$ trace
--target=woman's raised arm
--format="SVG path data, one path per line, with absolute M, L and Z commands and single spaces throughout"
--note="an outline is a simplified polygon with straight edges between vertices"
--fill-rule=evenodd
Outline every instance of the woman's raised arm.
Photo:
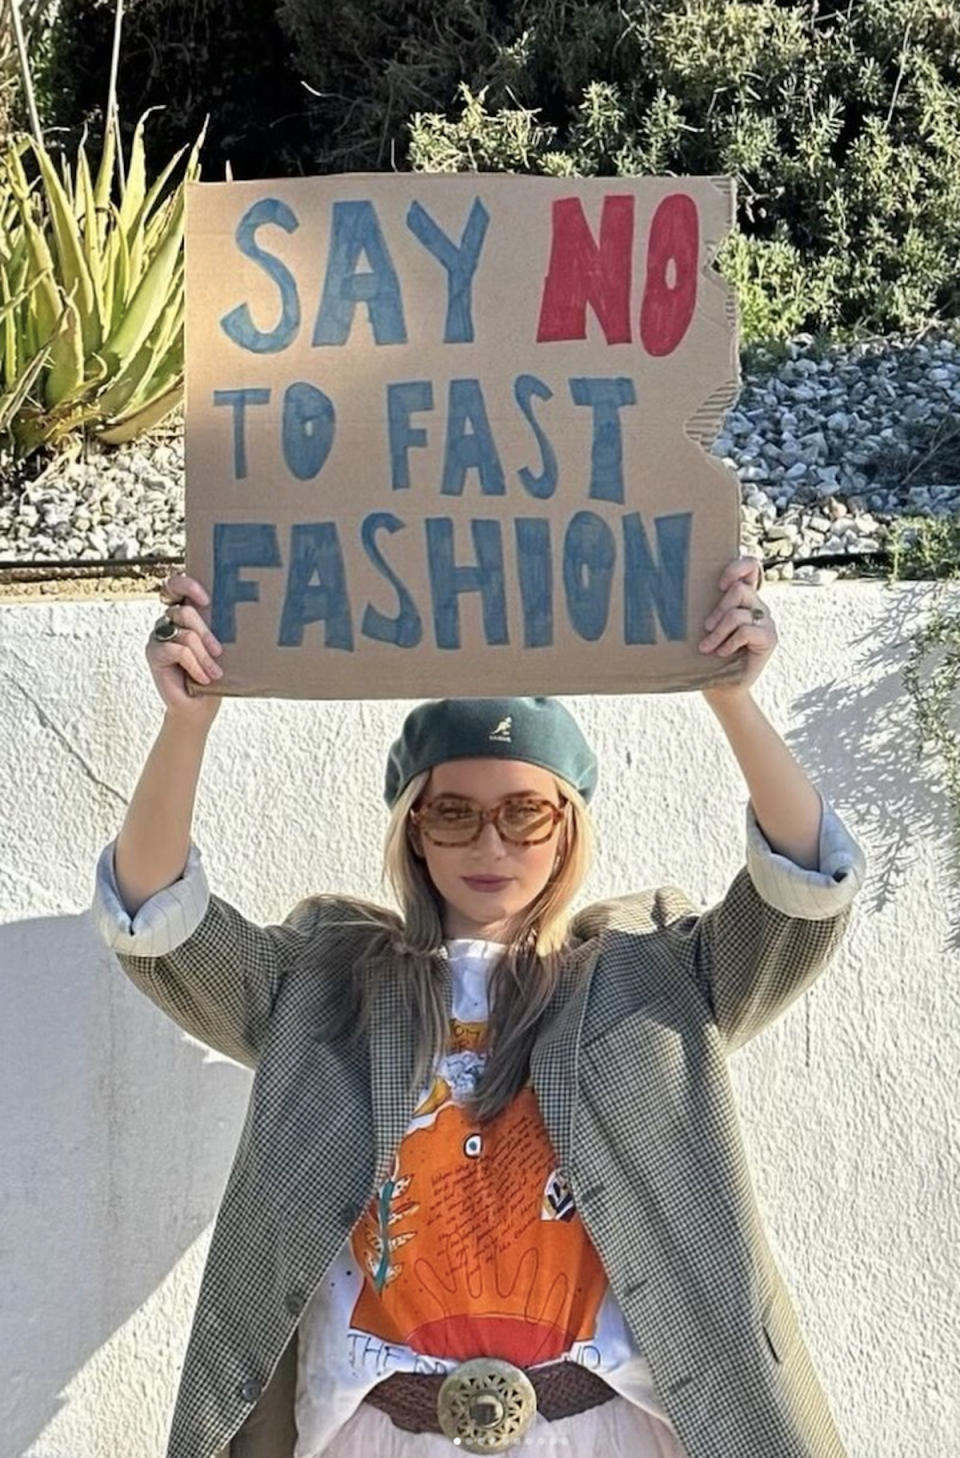
M 141 774 L 116 841 L 113 866 L 118 891 L 131 918 L 146 900 L 181 877 L 187 860 L 194 803 L 207 737 L 221 702 L 219 695 L 189 695 L 188 678 L 207 685 L 222 674 L 215 659 L 223 649 L 204 622 L 198 608 L 209 604 L 209 595 L 201 583 L 183 573 L 168 576 L 161 590 L 168 617 L 178 625 L 177 637 L 162 642 L 150 635 L 144 652 L 165 711 L 163 724 Z
M 167 714 L 146 761 L 115 842 L 113 866 L 117 890 L 131 919 L 145 902 L 182 876 L 188 857 L 195 797 L 210 725 Z

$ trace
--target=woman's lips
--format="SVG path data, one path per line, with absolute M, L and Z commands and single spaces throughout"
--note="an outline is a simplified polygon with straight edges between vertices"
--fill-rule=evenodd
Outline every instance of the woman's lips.
M 480 891 L 495 891 L 503 888 L 510 882 L 511 878 L 484 877 L 463 877 L 464 883 L 473 889 Z

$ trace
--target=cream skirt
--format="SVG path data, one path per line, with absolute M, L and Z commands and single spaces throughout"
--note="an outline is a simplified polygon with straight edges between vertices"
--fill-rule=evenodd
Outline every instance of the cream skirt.
M 569 1417 L 550 1422 L 537 1412 L 530 1428 L 519 1442 L 505 1451 L 508 1455 L 535 1455 L 539 1458 L 686 1458 L 674 1432 L 647 1410 L 619 1395 L 605 1403 Z M 363 1401 L 317 1458 L 453 1458 L 459 1451 L 444 1434 L 415 1434 L 395 1426 L 385 1412 Z

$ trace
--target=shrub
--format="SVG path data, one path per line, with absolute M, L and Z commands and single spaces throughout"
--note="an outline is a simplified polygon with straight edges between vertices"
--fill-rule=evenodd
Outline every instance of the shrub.
M 23 105 L 20 60 L 15 43 L 9 3 L 4 3 L 0 10 L 0 139 L 4 139 L 17 126 L 25 123 L 25 109 Z M 35 60 L 42 57 L 48 47 L 52 20 L 57 0 L 20 0 L 20 17 L 28 56 Z
M 157 105 L 146 142 L 148 170 L 158 169 L 176 148 L 189 144 L 210 116 L 202 161 L 207 174 L 222 178 L 227 160 L 235 177 L 286 175 L 304 170 L 299 157 L 306 156 L 307 133 L 302 111 L 303 91 L 290 52 L 290 44 L 277 23 L 275 0 L 127 0 L 124 12 L 118 79 L 118 103 L 125 149 L 132 142 L 133 118 Z M 69 145 L 76 146 L 84 123 L 96 137 L 102 136 L 116 0 L 62 0 L 48 61 L 38 78 L 48 123 L 65 129 Z
M 818 331 L 900 329 L 939 312 L 956 314 L 960 296 L 954 264 L 960 241 L 960 12 L 947 4 L 917 7 L 913 0 L 861 0 L 856 7 L 719 0 L 634 0 L 617 7 L 592 3 L 458 4 L 434 27 L 419 4 L 360 7 L 338 0 L 319 11 L 305 0 L 285 0 L 281 14 L 296 21 L 298 50 L 306 76 L 324 100 L 311 103 L 326 126 L 316 165 L 385 166 L 391 161 L 431 170 L 490 169 L 584 175 L 731 173 L 739 183 L 738 228 L 719 260 L 742 296 L 745 337 L 784 337 L 801 326 Z M 405 145 L 397 146 L 399 115 L 415 106 Z M 418 93 L 436 96 L 457 81 L 448 101 L 416 105 Z

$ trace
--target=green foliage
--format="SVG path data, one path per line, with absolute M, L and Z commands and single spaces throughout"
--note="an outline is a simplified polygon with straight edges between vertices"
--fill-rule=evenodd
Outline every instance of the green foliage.
M 276 0 L 125 0 L 118 81 L 118 104 L 124 149 L 132 143 L 133 120 L 146 109 L 156 107 L 146 141 L 148 170 L 159 170 L 173 151 L 192 142 L 209 116 L 203 161 L 208 176 L 223 177 L 227 160 L 235 177 L 275 176 L 300 172 L 307 167 L 307 137 L 302 103 L 305 96 L 287 40 L 276 19 Z M 61 0 L 49 56 L 35 74 L 46 124 L 62 128 L 66 146 L 75 147 L 84 126 L 98 139 L 103 133 L 116 0 Z
M 891 559 L 891 577 L 895 580 L 933 579 L 956 578 L 960 573 L 960 517 L 939 517 L 903 516 L 894 520 L 891 525 L 890 555 Z
M 0 8 L 0 141 L 5 140 L 11 130 L 25 122 L 20 64 L 15 42 L 9 4 L 7 0 Z M 20 15 L 27 53 L 33 65 L 44 54 L 48 46 L 56 0 L 20 0 Z
M 470 158 L 470 170 L 512 172 L 528 170 L 535 161 L 538 171 L 551 170 L 549 144 L 554 134 L 553 129 L 537 123 L 534 111 L 520 109 L 503 109 L 491 117 L 484 110 L 485 91 L 474 97 L 465 83 L 461 83 L 462 113 L 456 121 L 448 122 L 443 119 L 417 116 L 410 125 L 414 156 L 422 144 L 430 148 L 431 172 L 462 172 L 464 158 Z
M 514 68 L 499 58 L 512 39 L 514 16 L 525 6 L 491 0 L 405 0 L 399 4 L 330 0 L 319 6 L 312 0 L 282 0 L 277 9 L 280 22 L 292 40 L 301 71 L 311 89 L 306 101 L 312 144 L 312 171 L 386 170 L 407 164 L 407 127 L 415 111 L 447 109 L 454 102 L 460 82 L 504 76 Z M 496 91 L 498 100 L 505 95 L 502 84 Z
M 180 156 L 179 152 L 147 187 L 142 118 L 136 129 L 119 203 L 111 201 L 114 154 L 111 134 L 94 181 L 81 143 L 74 173 L 65 162 L 60 169 L 44 147 L 27 138 L 12 140 L 0 160 L 0 429 L 10 430 L 17 453 L 24 455 L 88 426 L 101 441 L 120 444 L 147 429 L 181 402 L 183 382 L 183 232 L 184 182 L 198 175 L 199 138 L 187 162 L 184 178 L 165 198 L 162 192 Z M 39 174 L 36 185 L 29 183 L 22 159 L 29 150 Z
M 828 271 L 808 266 L 798 247 L 786 236 L 786 226 L 781 224 L 771 241 L 748 237 L 739 227 L 732 231 L 718 251 L 717 267 L 736 289 L 740 309 L 741 335 L 744 341 L 786 340 L 802 330 L 814 311 L 819 318 L 830 312 L 830 276 Z
M 410 124 L 410 162 L 416 169 L 471 170 L 479 152 L 493 165 L 531 172 L 610 176 L 631 174 L 734 175 L 738 181 L 739 223 L 719 262 L 742 299 L 745 339 L 784 338 L 798 329 L 904 330 L 938 313 L 955 316 L 960 302 L 960 9 L 906 0 L 868 0 L 835 10 L 765 1 L 669 0 L 663 4 L 624 1 L 617 13 L 618 35 L 609 50 L 610 7 L 546 5 L 523 7 L 528 26 L 521 46 L 502 50 L 500 63 L 521 61 L 561 82 L 560 94 L 538 92 L 514 74 L 509 92 L 493 78 L 478 92 L 461 92 L 464 113 L 420 112 Z M 510 150 L 523 114 L 526 132 L 541 128 L 540 146 Z

